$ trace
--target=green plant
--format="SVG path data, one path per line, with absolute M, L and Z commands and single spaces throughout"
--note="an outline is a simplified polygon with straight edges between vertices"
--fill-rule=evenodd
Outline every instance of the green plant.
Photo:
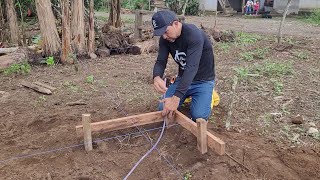
M 316 9 L 312 11 L 311 15 L 307 18 L 307 22 L 309 22 L 313 24 L 320 25 L 320 9 Z
M 41 102 L 45 102 L 46 100 L 46 99 L 45 95 L 43 95 L 39 97 L 39 101 Z
M 266 54 L 269 50 L 269 48 L 257 48 L 254 53 L 255 56 L 260 59 L 264 59 Z
M 55 64 L 54 59 L 55 58 L 51 56 L 46 59 L 41 61 L 40 63 L 45 64 L 49 66 L 53 66 Z
M 245 61 L 249 61 L 253 60 L 254 56 L 253 58 L 253 53 L 251 52 L 242 52 L 244 53 L 240 53 L 240 57 L 242 57 L 240 59 Z
M 192 176 L 193 175 L 189 172 L 187 172 L 184 176 L 184 180 L 190 180 Z
M 220 50 L 221 49 L 226 52 L 227 51 L 230 49 L 230 44 L 225 42 L 220 42 L 222 43 L 218 43 L 217 46 Z
M 27 62 L 23 62 L 23 63 L 14 64 L 7 68 L 3 70 L 3 71 L 5 75 L 18 74 L 23 74 L 23 75 L 27 74 L 31 72 L 31 67 Z
M 51 56 L 46 59 L 46 64 L 49 66 L 53 66 L 55 62 L 54 63 L 54 58 Z
M 249 69 L 247 68 L 237 68 L 233 69 L 237 72 L 237 75 L 240 80 L 242 79 L 246 79 L 247 78 L 249 73 Z
M 86 77 L 86 83 L 88 83 L 93 84 L 94 80 L 94 76 L 92 75 L 90 75 Z
M 294 51 L 293 54 L 294 56 L 302 60 L 310 58 L 309 57 L 309 56 L 307 52 L 299 51 Z
M 256 35 L 258 34 L 248 33 L 242 32 L 238 32 L 237 35 L 237 41 L 242 44 L 249 44 L 254 43 L 263 38 L 260 37 L 262 36 Z
M 275 92 L 276 95 L 280 95 L 282 93 L 283 89 L 283 84 L 279 81 L 276 79 L 270 79 L 273 83 L 274 88 L 273 86 L 273 88 Z
M 277 76 L 275 77 L 279 77 L 285 75 L 293 74 L 293 72 L 292 65 L 287 63 L 283 63 L 267 62 L 265 64 L 258 66 L 257 65 L 256 72 L 257 70 L 260 74 L 272 77 Z

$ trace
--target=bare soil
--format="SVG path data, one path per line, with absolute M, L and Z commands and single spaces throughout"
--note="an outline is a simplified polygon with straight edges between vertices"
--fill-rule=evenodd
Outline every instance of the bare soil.
M 207 154 L 201 156 L 196 146 L 196 137 L 178 125 L 166 130 L 158 146 L 159 152 L 166 157 L 177 170 L 176 172 L 155 150 L 143 161 L 129 178 L 134 180 L 147 179 L 225 179 L 320 179 L 320 136 L 312 136 L 306 132 L 311 126 L 320 130 L 320 70 L 320 43 L 302 27 L 299 32 L 292 31 L 290 35 L 285 37 L 285 42 L 280 46 L 275 43 L 273 33 L 259 33 L 247 43 L 248 38 L 234 43 L 214 43 L 216 62 L 216 90 L 221 96 L 220 104 L 214 108 L 208 126 L 209 131 L 226 142 L 226 151 L 237 163 L 226 155 L 220 156 L 210 150 Z M 22 180 L 27 179 L 97 179 L 123 179 L 133 166 L 150 148 L 150 143 L 134 128 L 107 133 L 94 134 L 94 140 L 105 140 L 94 143 L 94 151 L 87 153 L 82 145 L 82 139 L 76 136 L 75 126 L 81 124 L 81 114 L 90 113 L 93 122 L 156 111 L 160 95 L 155 92 L 152 85 L 152 70 L 157 54 L 144 54 L 140 55 L 117 55 L 95 60 L 78 60 L 76 65 L 68 66 L 56 65 L 52 67 L 42 66 L 33 66 L 29 75 L 9 75 L 0 74 L 0 140 L 0 179 Z M 43 95 L 19 85 L 23 81 L 39 81 L 57 88 L 52 95 Z M 160 135 L 159 128 L 144 134 L 154 143 Z M 227 132 L 225 124 L 233 97 L 233 104 L 231 118 L 231 129 Z M 231 17 L 222 23 L 235 22 L 239 27 L 246 23 L 249 19 L 237 19 Z M 174 74 L 177 70 L 174 61 L 170 60 L 166 74 Z M 189 17 L 188 21 L 207 22 L 213 17 Z M 139 127 L 148 130 L 161 127 L 161 123 Z M 67 103 L 82 100 L 87 105 L 68 106 Z M 234 95 L 231 87 L 236 75 L 238 81 Z M 291 123 L 298 115 L 302 116 L 302 124 Z M 311 26 L 310 32 L 319 32 L 319 27 Z M 256 53 L 252 58 L 245 54 L 249 50 Z M 267 49 L 260 58 L 256 56 L 260 50 Z M 113 138 L 128 133 L 132 135 Z M 187 115 L 187 107 L 181 110 Z

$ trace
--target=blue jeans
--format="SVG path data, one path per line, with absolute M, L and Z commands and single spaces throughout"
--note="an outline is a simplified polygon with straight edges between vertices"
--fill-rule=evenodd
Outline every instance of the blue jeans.
M 197 81 L 193 82 L 189 88 L 186 93 L 180 101 L 179 107 L 182 107 L 181 106 L 187 97 L 188 99 L 191 95 L 192 99 L 190 107 L 190 113 L 193 121 L 196 121 L 196 119 L 201 118 L 208 120 L 211 114 L 211 109 L 212 95 L 215 82 L 213 80 L 211 81 Z M 165 94 L 165 98 L 173 96 L 177 86 L 179 83 L 179 78 L 177 78 L 173 84 L 171 84 Z M 163 110 L 163 103 L 159 103 L 159 111 Z

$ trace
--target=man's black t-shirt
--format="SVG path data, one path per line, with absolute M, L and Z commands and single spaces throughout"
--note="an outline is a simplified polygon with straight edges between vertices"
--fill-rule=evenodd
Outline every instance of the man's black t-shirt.
M 159 52 L 158 57 L 153 70 L 153 78 L 157 76 L 162 77 L 164 73 L 166 66 L 169 53 L 170 53 L 175 61 L 179 66 L 179 72 L 178 76 L 181 78 L 179 83 L 174 94 L 176 97 L 182 98 L 187 91 L 189 87 L 193 81 L 207 81 L 214 80 L 215 76 L 214 63 L 214 58 L 212 46 L 210 41 L 206 34 L 202 30 L 198 29 L 195 25 L 191 24 L 183 23 L 181 35 L 173 42 L 166 41 L 161 37 L 159 41 Z

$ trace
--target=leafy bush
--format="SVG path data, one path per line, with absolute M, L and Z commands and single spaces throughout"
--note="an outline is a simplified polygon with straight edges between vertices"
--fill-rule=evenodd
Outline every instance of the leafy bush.
M 23 62 L 23 63 L 14 64 L 7 68 L 3 70 L 3 72 L 5 75 L 18 74 L 27 74 L 31 72 L 31 67 L 27 62 Z
M 189 0 L 188 5 L 187 4 L 185 15 L 198 15 L 199 11 L 199 4 L 198 0 Z
M 317 9 L 313 10 L 312 14 L 308 17 L 308 20 L 310 23 L 320 25 L 320 9 Z
M 123 0 L 121 3 L 121 7 L 128 9 L 148 9 L 149 5 L 149 1 L 147 0 Z

